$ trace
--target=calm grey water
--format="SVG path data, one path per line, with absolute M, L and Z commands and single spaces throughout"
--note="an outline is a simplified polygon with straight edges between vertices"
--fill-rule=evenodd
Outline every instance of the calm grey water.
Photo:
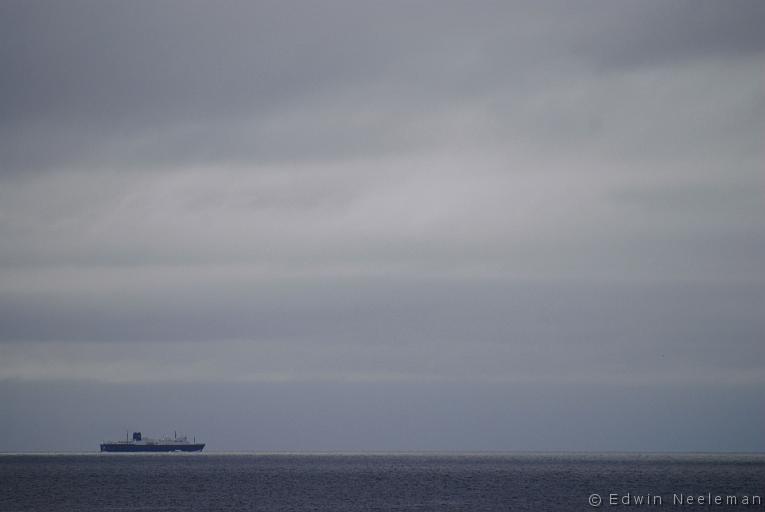
M 425 455 L 342 455 L 91 454 L 85 455 L 0 455 L 0 511 L 300 511 L 530 511 L 597 510 L 587 503 L 592 492 L 600 494 L 603 501 L 598 510 L 765 510 L 765 505 L 743 505 L 744 497 L 765 496 L 765 455 L 569 454 Z M 707 495 L 738 498 L 738 505 L 673 505 L 673 494 Z M 610 493 L 617 494 L 620 502 L 626 495 L 633 505 L 609 505 Z M 650 500 L 652 504 L 634 505 L 641 496 Z

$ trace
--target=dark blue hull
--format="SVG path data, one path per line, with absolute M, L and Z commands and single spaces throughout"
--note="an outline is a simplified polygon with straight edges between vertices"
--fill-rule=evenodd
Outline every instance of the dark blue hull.
M 103 452 L 187 452 L 195 452 L 202 451 L 205 446 L 204 443 L 185 444 L 181 445 L 175 444 L 149 444 L 143 445 L 123 443 L 102 443 L 99 448 Z

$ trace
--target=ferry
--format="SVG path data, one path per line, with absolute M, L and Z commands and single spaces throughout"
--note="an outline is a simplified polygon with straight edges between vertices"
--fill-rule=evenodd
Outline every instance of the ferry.
M 197 443 L 195 437 L 191 443 L 185 435 L 179 437 L 174 433 L 173 439 L 168 437 L 157 439 L 143 437 L 141 432 L 133 432 L 132 439 L 129 439 L 126 431 L 126 437 L 124 441 L 109 441 L 100 443 L 100 452 L 107 452 L 200 452 L 205 448 L 205 443 Z

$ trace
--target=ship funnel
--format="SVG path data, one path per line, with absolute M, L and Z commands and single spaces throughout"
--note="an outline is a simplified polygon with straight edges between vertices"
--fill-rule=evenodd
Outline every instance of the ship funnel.
M 141 441 L 141 432 L 133 432 L 133 433 L 132 437 L 134 441 Z

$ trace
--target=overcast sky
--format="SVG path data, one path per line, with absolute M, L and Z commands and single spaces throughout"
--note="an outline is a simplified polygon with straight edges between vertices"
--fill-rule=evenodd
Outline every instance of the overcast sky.
M 177 429 L 195 433 L 216 450 L 765 450 L 765 91 L 765 3 L 758 1 L 565 1 L 555 2 L 284 2 L 1 2 L 0 11 L 0 450 L 96 449 L 98 441 L 135 428 L 156 436 Z

